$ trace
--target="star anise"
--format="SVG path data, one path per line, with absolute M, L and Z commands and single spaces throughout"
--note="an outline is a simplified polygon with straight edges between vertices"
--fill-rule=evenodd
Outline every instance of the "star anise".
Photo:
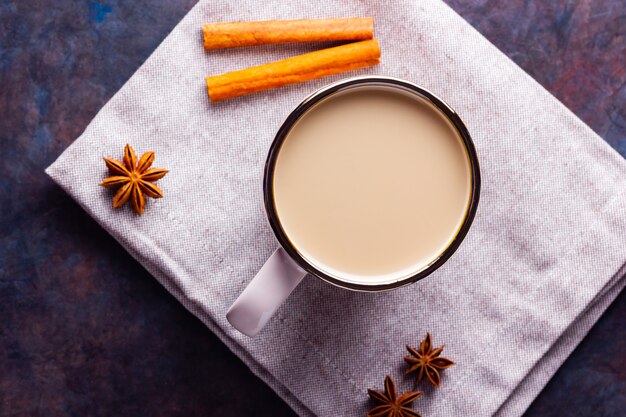
M 144 153 L 138 161 L 136 155 L 131 145 L 126 144 L 124 151 L 123 163 L 111 158 L 104 158 L 105 163 L 111 175 L 103 181 L 99 185 L 109 188 L 121 186 L 113 198 L 113 207 L 117 208 L 123 205 L 129 200 L 133 209 L 137 214 L 141 215 L 145 206 L 145 199 L 144 195 L 154 198 L 159 198 L 163 197 L 163 192 L 153 183 L 166 175 L 168 170 L 157 168 L 150 168 L 156 155 L 152 151 Z
M 384 393 L 369 389 L 367 390 L 370 397 L 381 404 L 369 411 L 367 417 L 422 417 L 415 411 L 407 406 L 411 404 L 418 398 L 422 396 L 422 392 L 416 391 L 410 391 L 398 397 L 395 385 L 391 377 L 386 375 L 385 382 L 385 389 Z
M 406 347 L 408 351 L 412 356 L 408 356 L 403 359 L 410 365 L 406 373 L 418 372 L 417 378 L 420 383 L 425 376 L 437 389 L 440 385 L 440 375 L 439 371 L 448 368 L 455 363 L 451 360 L 440 356 L 444 346 L 434 349 L 432 343 L 431 336 L 428 332 L 424 339 L 420 344 L 419 349 L 413 348 L 407 345 Z

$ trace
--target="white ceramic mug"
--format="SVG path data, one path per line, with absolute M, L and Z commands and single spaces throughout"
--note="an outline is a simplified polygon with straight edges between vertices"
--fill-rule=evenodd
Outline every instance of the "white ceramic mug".
M 237 330 L 251 337 L 255 336 L 269 320 L 278 308 L 308 273 L 341 288 L 360 291 L 379 291 L 397 288 L 420 280 L 439 268 L 456 250 L 467 233 L 475 215 L 480 194 L 480 171 L 474 144 L 464 124 L 455 112 L 446 104 L 432 93 L 412 83 L 389 77 L 368 76 L 349 79 L 328 85 L 309 96 L 289 115 L 279 130 L 270 148 L 265 167 L 263 187 L 265 207 L 268 219 L 280 245 L 233 304 L 227 313 L 227 319 Z M 287 236 L 281 225 L 275 206 L 273 179 L 277 156 L 285 139 L 296 121 L 309 109 L 321 100 L 356 87 L 362 88 L 367 86 L 378 87 L 388 87 L 404 94 L 413 94 L 435 106 L 451 123 L 457 131 L 467 151 L 471 175 L 471 187 L 469 203 L 464 221 L 451 242 L 433 261 L 410 276 L 391 283 L 359 282 L 344 280 L 323 271 L 305 259 Z

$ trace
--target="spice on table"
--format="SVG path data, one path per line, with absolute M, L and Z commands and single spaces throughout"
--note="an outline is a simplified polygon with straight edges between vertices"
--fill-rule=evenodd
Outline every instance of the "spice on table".
M 425 376 L 431 384 L 438 388 L 441 380 L 439 371 L 448 368 L 455 363 L 451 360 L 440 356 L 443 350 L 444 346 L 434 349 L 430 333 L 428 333 L 420 344 L 419 349 L 413 348 L 408 345 L 406 347 L 409 352 L 412 356 L 408 356 L 403 359 L 410 365 L 406 373 L 418 372 L 417 379 L 420 383 Z
M 328 18 L 326 19 L 278 20 L 247 22 L 210 23 L 202 25 L 204 46 L 205 50 L 210 50 L 237 47 L 284 43 L 349 40 L 351 41 L 358 40 L 372 39 L 374 28 L 374 18 Z
M 155 158 L 155 154 L 152 151 L 144 153 L 138 161 L 136 155 L 131 145 L 126 144 L 124 151 L 123 162 L 110 158 L 104 158 L 105 163 L 111 175 L 99 184 L 108 188 L 121 186 L 113 198 L 113 207 L 116 208 L 120 207 L 130 200 L 131 205 L 133 209 L 137 214 L 141 215 L 145 206 L 145 199 L 144 195 L 153 198 L 159 198 L 163 197 L 163 193 L 153 182 L 163 178 L 169 171 L 161 168 L 150 168 Z
M 270 63 L 206 78 L 206 83 L 210 100 L 214 102 L 296 83 L 371 66 L 378 64 L 380 59 L 380 48 L 377 39 L 371 39 L 317 51 Z
M 367 415 L 369 417 L 420 417 L 420 414 L 408 407 L 411 404 L 417 399 L 422 396 L 422 392 L 418 391 L 411 391 L 401 395 L 398 397 L 395 385 L 391 377 L 386 375 L 384 392 L 379 392 L 374 390 L 368 389 L 368 393 L 372 399 L 382 404 L 370 410 Z

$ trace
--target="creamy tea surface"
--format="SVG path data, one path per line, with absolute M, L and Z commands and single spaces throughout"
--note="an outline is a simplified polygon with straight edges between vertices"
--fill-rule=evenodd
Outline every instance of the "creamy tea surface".
M 450 121 L 430 102 L 413 94 L 389 87 L 361 86 L 330 96 L 309 109 L 292 127 L 279 150 L 274 170 L 274 203 L 279 221 L 286 235 L 301 256 L 324 273 L 344 281 L 368 284 L 389 283 L 412 276 L 437 259 L 453 240 L 464 222 L 468 210 L 472 183 L 469 156 L 460 136 Z

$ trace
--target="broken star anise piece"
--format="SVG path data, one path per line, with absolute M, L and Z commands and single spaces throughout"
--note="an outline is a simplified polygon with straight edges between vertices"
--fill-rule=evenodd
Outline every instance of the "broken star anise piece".
M 428 381 L 438 388 L 441 381 L 439 371 L 448 368 L 455 363 L 451 360 L 440 356 L 444 346 L 434 349 L 432 343 L 431 336 L 428 332 L 424 339 L 420 344 L 419 349 L 413 348 L 407 345 L 406 347 L 408 351 L 412 356 L 408 356 L 403 359 L 410 365 L 406 373 L 418 372 L 417 379 L 420 383 L 425 375 Z
M 111 175 L 99 184 L 108 188 L 121 186 L 113 198 L 113 207 L 116 208 L 120 207 L 130 200 L 131 205 L 133 209 L 137 214 L 141 215 L 145 206 L 145 199 L 144 195 L 153 198 L 159 198 L 163 197 L 163 192 L 153 183 L 166 175 L 168 170 L 157 168 L 150 168 L 156 155 L 152 151 L 144 153 L 138 161 L 132 146 L 126 144 L 124 151 L 123 162 L 110 158 L 104 158 L 105 163 Z
M 410 391 L 398 397 L 395 385 L 391 377 L 386 375 L 385 382 L 385 388 L 384 393 L 369 389 L 368 392 L 371 398 L 381 404 L 370 410 L 367 415 L 369 417 L 422 417 L 415 411 L 407 406 L 411 404 L 418 398 L 422 396 L 422 392 L 416 391 Z

